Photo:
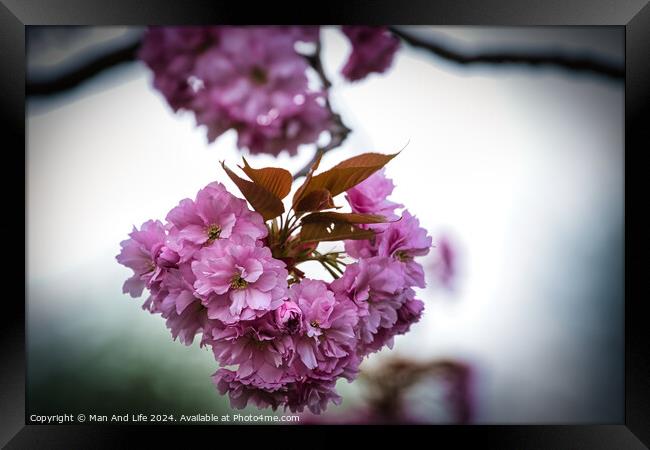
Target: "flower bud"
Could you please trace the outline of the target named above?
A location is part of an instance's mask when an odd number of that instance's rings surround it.
[[[293,301],[285,301],[275,312],[275,318],[279,328],[286,333],[293,334],[299,332],[302,326],[302,312],[298,306]]]

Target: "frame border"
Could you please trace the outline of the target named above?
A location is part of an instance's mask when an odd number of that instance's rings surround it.
[[[0,0],[0,53],[4,66],[0,73],[1,101],[0,119],[8,139],[5,168],[9,169],[2,178],[3,192],[15,193],[22,180],[23,198],[15,195],[8,199],[18,211],[23,206],[26,220],[25,55],[25,26],[30,25],[137,25],[245,23],[252,24],[334,24],[345,23],[382,24],[535,26],[540,25],[625,25],[625,152],[627,161],[648,148],[650,128],[643,119],[650,111],[650,6],[647,0],[546,0],[437,1],[412,0],[407,4],[384,0],[329,0],[327,8],[305,9],[305,2],[261,3],[253,9],[249,5],[213,0],[198,0],[181,4],[172,0],[113,0],[109,3],[96,0]],[[634,289],[641,290],[639,263],[643,247],[631,245],[631,237],[647,227],[642,215],[633,211],[625,195],[625,343],[625,425],[409,427],[408,432],[425,432],[453,443],[476,443],[503,448],[586,448],[590,449],[643,448],[650,444],[650,341],[644,332],[644,304]],[[111,447],[129,445],[139,431],[149,431],[147,438],[155,437],[170,444],[169,426],[68,425],[60,426],[26,425],[25,367],[26,306],[6,295],[3,311],[5,318],[0,333],[3,369],[0,373],[0,409],[3,413],[0,423],[0,445],[8,444],[6,448],[32,448],[47,443],[48,447],[73,448],[89,444]],[[21,234],[24,239],[26,221],[1,221],[1,229],[18,248]],[[230,435],[241,433],[245,440],[251,429],[267,435],[285,429],[281,426],[226,426]],[[625,191],[632,195],[634,182],[642,179],[642,165],[625,164]],[[9,281],[26,274],[14,260],[5,260],[4,269]],[[215,428],[208,426],[191,426],[192,437],[213,439]],[[317,427],[303,426],[292,428],[292,433],[314,432],[326,438],[333,435]],[[400,427],[368,427],[379,438],[389,437]],[[350,431],[352,427],[339,426],[337,431]],[[26,301],[26,284],[21,292]]]

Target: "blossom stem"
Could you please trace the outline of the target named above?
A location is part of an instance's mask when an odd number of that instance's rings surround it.
[[[288,229],[288,235],[289,235],[294,231],[301,227],[302,224],[293,224],[295,225]]]
[[[331,261],[330,260],[326,260],[327,264],[329,264],[331,268],[341,274],[343,274],[343,270],[337,265]]]
[[[280,242],[284,245],[289,237],[292,231],[291,227],[293,222],[294,224],[297,218],[294,212],[292,210],[288,215],[286,222],[283,221],[280,230]],[[282,216],[281,219],[282,221]]]
[[[325,263],[325,261],[320,261],[323,266],[329,273],[334,279],[338,279],[340,276]]]
[[[332,253],[322,254],[315,250],[312,253],[313,256],[305,258],[300,262],[311,261],[318,261],[336,280],[342,275],[344,271],[338,264],[343,262],[338,260],[338,252]]]

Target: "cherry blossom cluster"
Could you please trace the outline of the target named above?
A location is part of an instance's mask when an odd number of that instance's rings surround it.
[[[252,154],[265,153],[276,155],[285,150],[295,156],[299,145],[316,143],[322,133],[333,129],[333,115],[327,101],[327,86],[311,87],[307,77],[312,62],[318,55],[301,53],[299,43],[315,46],[319,41],[319,26],[213,26],[209,27],[151,27],[145,35],[139,55],[152,71],[154,87],[161,92],[174,111],[185,110],[194,113],[197,124],[206,126],[210,143],[229,129],[237,130],[237,147],[248,149]],[[359,80],[373,72],[383,73],[390,65],[398,46],[398,40],[383,27],[346,26],[341,29],[350,40],[352,51],[341,73],[350,81]]]
[[[330,281],[297,276],[289,258],[275,257],[268,243],[277,230],[257,212],[249,209],[246,201],[233,195],[220,183],[214,182],[199,191],[195,199],[184,199],[168,213],[165,223],[149,220],[122,242],[117,262],[133,270],[133,276],[124,283],[123,292],[139,297],[146,288],[149,294],[143,308],[164,318],[174,338],[189,346],[200,335],[200,345],[210,347],[220,367],[212,377],[220,394],[228,394],[233,407],[242,408],[251,403],[261,408],[284,408],[295,412],[307,409],[318,415],[331,403],[338,404],[341,400],[334,387],[339,379],[354,380],[364,357],[387,346],[392,347],[394,336],[407,332],[412,324],[419,320],[424,306],[413,289],[425,286],[423,268],[414,258],[427,254],[433,242],[409,211],[397,212],[402,206],[387,199],[394,187],[381,169],[345,193],[353,214],[382,214],[389,222],[363,225],[364,229],[372,229],[376,232],[371,239],[345,240],[346,251],[353,261],[347,263],[341,275]]]

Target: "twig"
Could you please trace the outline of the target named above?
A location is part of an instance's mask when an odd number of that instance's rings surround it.
[[[543,65],[552,65],[566,69],[582,72],[589,72],[617,79],[623,79],[626,73],[623,68],[585,58],[572,58],[556,55],[529,55],[509,53],[487,53],[470,55],[451,50],[431,41],[420,38],[394,27],[389,27],[390,31],[405,42],[414,47],[430,51],[440,57],[463,65],[478,64],[515,64],[536,66]]]
[[[328,144],[317,149],[312,159],[300,170],[293,175],[294,180],[307,175],[311,167],[317,161],[319,152],[325,153],[342,145],[352,130],[345,125],[340,114],[333,111],[329,98],[325,96],[326,107],[331,114],[332,122],[332,126],[330,129],[331,138]],[[317,42],[315,52],[311,55],[304,56],[318,75],[325,91],[328,91],[332,85],[324,71],[321,58],[321,43]]]
[[[86,80],[96,75],[109,68],[128,62],[132,62],[135,58],[136,52],[140,45],[139,41],[118,49],[110,53],[105,53],[72,71],[63,74],[47,81],[26,81],[26,96],[43,96],[62,92],[74,88]]]
[[[445,59],[464,65],[479,63],[488,64],[507,64],[554,65],[575,71],[590,71],[597,74],[619,79],[624,78],[624,69],[584,58],[574,59],[556,56],[512,54],[499,53],[472,55],[465,55],[459,52],[450,50],[433,42],[419,38],[394,27],[390,27],[391,32],[410,45],[433,53]],[[135,42],[102,55],[60,76],[44,81],[26,81],[26,96],[40,96],[54,94],[68,90],[77,86],[86,80],[109,68],[124,63],[134,61],[139,42]],[[319,75],[326,89],[332,85],[324,74],[321,60],[312,56],[306,56],[309,62]],[[335,122],[341,118],[334,118]],[[299,172],[300,176],[306,175]]]
[[[369,399],[371,405],[376,412],[386,420],[399,422],[403,420],[402,414],[406,406],[405,401],[405,393],[421,380],[428,376],[445,377],[451,381],[450,390],[447,394],[455,409],[456,421],[460,424],[469,423],[472,417],[472,405],[470,387],[471,368],[465,364],[451,360],[442,360],[418,361],[401,358],[395,358],[388,361],[372,372],[361,371],[364,380],[369,386],[371,395]]]

